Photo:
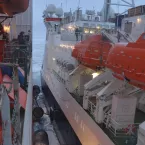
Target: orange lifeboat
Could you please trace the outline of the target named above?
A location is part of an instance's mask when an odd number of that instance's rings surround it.
[[[112,46],[108,40],[103,40],[103,36],[101,35],[95,35],[88,38],[88,39],[76,44],[72,53],[72,56],[76,58],[81,64],[88,67],[92,69],[97,69],[105,67],[105,65],[109,51]]]
[[[0,13],[9,14],[7,15],[12,15],[23,12],[27,10],[29,4],[29,0],[0,0]]]
[[[117,44],[110,50],[107,61],[106,66],[107,67],[111,69],[114,73],[112,74],[117,78],[122,80],[126,80],[131,84],[140,88],[145,89],[145,66],[144,68],[145,60],[145,33],[143,33],[138,40],[134,43],[129,43],[126,45],[121,44]]]

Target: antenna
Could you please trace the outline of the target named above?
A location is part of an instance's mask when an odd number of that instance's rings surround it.
[[[46,1],[46,9],[48,6],[47,0]]]
[[[66,12],[67,10],[67,0],[66,1]]]
[[[78,0],[78,4],[77,13],[77,22],[79,19],[79,10],[81,9],[80,4],[80,0]]]
[[[132,0],[132,4],[134,8],[135,6],[135,4],[134,0]]]
[[[80,0],[78,0],[78,9],[80,5]]]
[[[45,5],[47,10],[47,0],[45,0]]]
[[[112,3],[111,0],[104,0],[104,4],[102,12],[104,14],[103,18],[104,16],[104,21],[108,21],[109,14],[110,8],[111,10],[111,5],[115,5],[118,6],[118,10],[119,10],[119,6],[130,7],[135,7],[135,5],[134,0],[130,0],[130,3],[129,0],[119,0],[123,3],[119,3],[119,1],[115,3]],[[123,12],[124,13],[127,11]],[[119,17],[119,14],[118,15]]]

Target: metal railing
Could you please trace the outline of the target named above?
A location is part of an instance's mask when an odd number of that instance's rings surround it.
[[[129,122],[131,123],[127,122],[129,123],[119,123],[110,117],[112,116],[110,114],[108,117],[108,125],[106,126],[109,130],[114,136],[115,137],[128,137],[133,136],[131,135],[137,136],[137,132],[139,127],[139,123],[135,123]]]
[[[77,41],[77,40],[76,36],[74,32],[65,32],[61,33],[61,40],[64,41]],[[96,34],[98,33],[89,34],[91,33],[88,34],[84,33],[78,33],[78,41],[82,41],[87,39],[87,38]]]
[[[94,104],[90,101],[88,99],[88,110],[91,115],[95,115],[94,114],[96,108],[95,104]]]
[[[28,87],[28,91],[26,105],[25,113],[24,122],[23,132],[22,141],[22,145],[32,145],[32,105],[33,107],[32,102],[33,104],[32,99],[33,101],[32,94],[32,89],[33,85],[32,76],[32,68],[31,66],[30,73]]]
[[[3,143],[3,145],[7,145],[7,143],[11,145],[12,144],[11,141],[13,141],[13,144],[19,144],[21,142],[20,121],[20,112],[19,95],[19,89],[18,72],[18,65],[13,63],[0,63],[0,67],[7,66],[9,66],[13,68],[13,80],[9,82],[1,82],[0,89],[1,101],[2,105],[1,107],[2,123],[3,121],[2,125]],[[12,112],[12,116],[10,120],[10,102],[8,96],[8,95],[12,90],[12,86],[13,84],[14,107]],[[11,126],[13,126],[13,138],[11,135]],[[10,84],[10,87],[8,88],[4,85],[6,84]]]
[[[20,67],[25,67],[25,63],[27,63],[28,59],[31,58],[32,54],[31,45],[27,44],[29,45],[24,45],[12,44],[9,44],[5,45],[5,46],[3,50],[3,61],[6,62],[14,62],[14,64],[17,60],[17,64],[18,63]]]
[[[25,73],[24,86],[25,90],[27,87],[27,76],[29,72],[30,68],[30,64],[32,55],[31,45],[27,44],[27,45],[9,44],[7,46],[6,44],[3,50],[3,62],[8,63],[15,63],[19,64],[20,67],[23,68]]]

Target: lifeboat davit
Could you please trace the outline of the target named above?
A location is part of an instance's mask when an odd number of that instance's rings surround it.
[[[112,46],[110,42],[108,40],[104,40],[102,35],[95,35],[88,38],[89,39],[80,42],[76,44],[72,53],[72,56],[76,58],[81,64],[88,67],[92,69],[97,69],[105,67],[105,65],[107,58],[109,52]]]
[[[2,0],[0,3],[0,13],[11,15],[12,15],[23,12],[27,10],[29,4],[29,0]]]
[[[119,79],[128,81],[131,84],[140,88],[145,89],[145,51],[145,33],[143,33],[138,40],[134,43],[128,43],[127,45],[121,44],[117,44],[110,50],[107,61],[106,66],[107,67],[111,69],[114,73],[113,74],[115,77]]]

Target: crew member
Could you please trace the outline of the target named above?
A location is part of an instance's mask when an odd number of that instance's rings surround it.
[[[117,35],[118,42],[120,42],[120,38],[121,38],[119,31]]]
[[[21,31],[18,37],[18,41],[19,45],[25,45],[26,43],[26,39],[25,41],[24,34],[25,34],[22,30],[22,33]],[[20,49],[25,49],[27,47],[23,46],[20,46]]]
[[[75,30],[76,41],[78,41],[79,31],[79,29],[77,27]]]
[[[83,39],[83,29],[81,28],[79,29],[81,40],[82,42]]]
[[[24,45],[25,44],[24,33],[23,31],[19,33],[21,34],[18,35],[18,41],[20,45]]]
[[[30,43],[31,39],[31,30],[29,30],[28,33],[28,40]]]

